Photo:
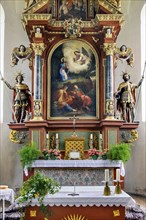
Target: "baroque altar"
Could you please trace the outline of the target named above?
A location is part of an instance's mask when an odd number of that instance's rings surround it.
[[[15,123],[10,123],[9,126],[12,131],[10,137],[13,142],[20,143],[25,142],[25,137],[28,136],[29,140],[35,142],[40,149],[54,147],[54,137],[57,132],[59,136],[59,148],[62,152],[63,158],[65,157],[65,139],[73,135],[68,132],[71,132],[75,127],[78,137],[85,137],[84,152],[89,148],[89,137],[93,132],[94,140],[94,146],[98,148],[102,143],[103,149],[109,149],[111,145],[121,142],[131,142],[137,139],[137,134],[136,129],[139,123],[136,121],[126,121],[116,107],[116,101],[114,95],[114,82],[116,67],[121,60],[132,67],[134,62],[132,49],[125,46],[116,45],[116,41],[124,21],[124,16],[121,10],[121,1],[110,1],[106,0],[90,1],[64,1],[38,0],[32,2],[28,0],[23,13],[22,23],[30,42],[30,47],[22,45],[15,48],[12,53],[12,64],[16,66],[20,59],[28,59],[30,68],[32,72],[32,87],[31,106],[29,106],[29,100],[25,100],[22,108],[16,102],[13,117]],[[15,101],[19,103],[20,99]],[[21,110],[21,116],[18,114]],[[74,116],[76,120],[74,125]],[[7,82],[3,79],[7,86]]]
[[[139,124],[132,114],[132,118],[125,115],[125,111],[121,113],[121,108],[117,108],[117,102],[116,97],[120,97],[119,93],[115,95],[115,85],[114,83],[117,64],[121,60],[132,68],[134,62],[132,49],[124,45],[117,45],[116,42],[124,21],[124,16],[121,10],[121,1],[98,0],[98,1],[91,0],[79,1],[38,0],[34,1],[25,1],[26,5],[22,15],[22,24],[30,42],[30,46],[21,45],[14,49],[12,55],[12,64],[16,66],[20,59],[28,59],[30,68],[32,73],[32,89],[31,94],[27,85],[22,83],[24,79],[21,73],[17,73],[17,85],[13,88],[16,95],[14,102],[13,123],[8,124],[11,130],[10,139],[14,142],[20,144],[33,141],[41,152],[52,149],[59,150],[61,155],[61,160],[44,160],[41,158],[32,164],[32,169],[30,172],[25,166],[24,173],[24,182],[38,170],[59,181],[62,186],[70,186],[75,185],[76,189],[79,194],[78,198],[65,196],[67,192],[62,191],[55,195],[55,197],[48,195],[45,201],[56,214],[49,219],[55,220],[71,218],[72,212],[76,215],[74,219],[78,219],[77,215],[80,214],[82,219],[86,218],[90,220],[98,219],[93,213],[99,212],[99,219],[117,219],[123,220],[125,215],[125,207],[131,199],[124,191],[119,195],[115,195],[112,187],[112,195],[108,197],[103,196],[103,186],[101,186],[105,169],[109,169],[110,184],[113,185],[116,178],[116,169],[120,169],[123,182],[121,185],[124,187],[124,170],[121,161],[113,162],[99,158],[95,161],[90,159],[88,153],[89,149],[96,149],[101,153],[109,151],[112,145],[123,142],[130,143],[136,140],[138,135],[136,130]],[[32,205],[33,207],[26,208],[26,216],[27,220],[32,218],[37,220],[42,218],[37,206],[37,200]],[[87,198],[91,199],[88,204],[84,204]],[[2,78],[5,84],[10,88],[12,87]],[[64,208],[70,202],[72,207]],[[79,185],[86,187],[87,192]],[[20,99],[25,97],[23,104]],[[61,198],[60,203],[57,203],[58,198]],[[19,99],[15,87],[19,92]],[[75,205],[79,201],[79,208]],[[94,193],[89,187],[93,187]],[[67,202],[63,203],[67,197]]]

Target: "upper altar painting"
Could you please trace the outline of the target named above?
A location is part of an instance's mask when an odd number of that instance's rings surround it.
[[[63,20],[71,18],[76,18],[84,20],[82,21],[90,20],[94,18],[96,14],[121,14],[120,10],[121,8],[121,0],[25,0],[25,4],[24,13],[35,14],[35,13],[40,14],[52,14],[52,18],[56,19],[57,20]]]

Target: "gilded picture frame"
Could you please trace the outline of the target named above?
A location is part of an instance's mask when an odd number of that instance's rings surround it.
[[[48,70],[47,103],[47,119],[60,119],[62,118],[67,119],[75,115],[81,118],[88,118],[90,119],[99,117],[99,64],[98,57],[96,52],[92,46],[86,42],[81,40],[63,40],[54,46],[54,47],[49,54],[48,59]]]

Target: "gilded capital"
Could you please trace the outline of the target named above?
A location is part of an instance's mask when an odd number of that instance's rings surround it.
[[[104,43],[103,47],[103,51],[107,54],[105,55],[113,55],[116,47],[116,44],[114,43]]]
[[[45,44],[43,43],[32,43],[32,46],[35,53],[35,55],[40,55],[40,57],[45,49]]]

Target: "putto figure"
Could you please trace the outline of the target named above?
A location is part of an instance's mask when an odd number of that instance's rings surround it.
[[[12,86],[1,76],[0,76],[2,81],[3,81],[8,88],[14,91],[14,101],[13,105],[14,111],[14,122],[17,123],[22,123],[24,122],[27,115],[30,111],[31,105],[30,98],[31,96],[29,88],[26,84],[22,83],[24,79],[24,77],[22,73],[20,72],[18,72],[15,79],[16,81],[15,85],[13,86]]]
[[[131,48],[127,48],[127,47],[126,45],[122,45],[120,48],[116,48],[116,59],[121,60],[122,62],[126,61],[128,65],[131,65],[129,66],[133,67],[134,60],[134,56]]]
[[[120,83],[120,84],[115,95],[117,99],[117,110],[121,113],[122,119],[126,122],[134,122],[135,114],[135,106],[136,100],[135,89],[136,89],[141,86],[142,82],[144,78],[144,76],[143,76],[137,85],[132,83],[133,82],[129,82],[130,78],[130,74],[126,72],[123,73],[123,78],[124,82]]]
[[[24,45],[20,45],[19,47],[15,47],[13,50],[11,57],[12,62],[12,66],[13,66],[17,65],[20,59],[22,59],[22,62],[28,59],[29,61],[29,66],[31,69],[32,65],[32,49],[29,47],[26,48]]]

